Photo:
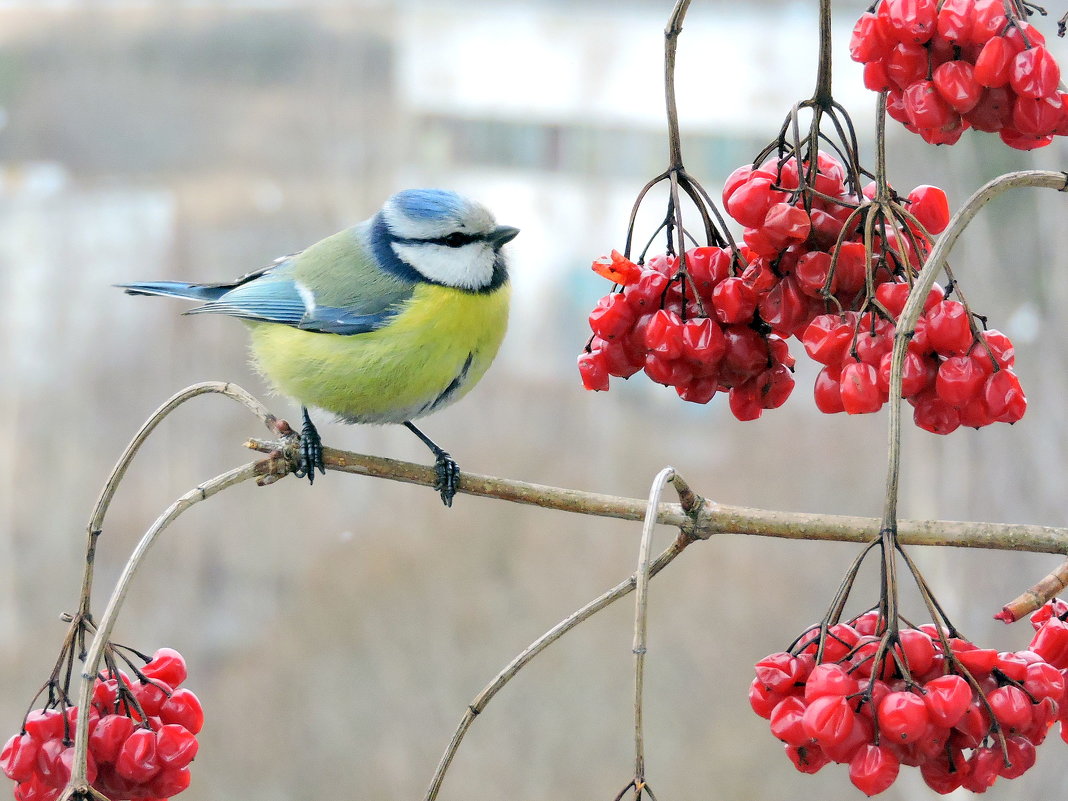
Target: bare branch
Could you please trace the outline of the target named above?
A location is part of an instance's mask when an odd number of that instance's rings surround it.
[[[738,534],[802,540],[866,543],[879,536],[880,522],[878,518],[774,511],[716,503],[702,498],[689,515],[678,503],[660,503],[656,522],[677,527],[690,537],[704,540],[715,534]],[[1068,554],[1068,528],[1034,525],[975,522],[899,520],[898,542],[909,545],[942,546]],[[550,486],[464,472],[457,492],[579,514],[635,521],[644,520],[646,500]],[[436,477],[432,467],[385,458],[326,448],[323,455],[327,469],[433,487]],[[245,446],[264,453],[277,452],[285,444],[274,441],[249,440]],[[256,467],[260,472],[285,471],[286,459],[265,459]]]

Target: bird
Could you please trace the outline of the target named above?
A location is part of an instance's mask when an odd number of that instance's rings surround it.
[[[458,488],[461,470],[451,456],[411,422],[456,402],[475,386],[496,356],[506,331],[510,294],[509,276],[503,246],[517,236],[519,228],[498,224],[489,210],[474,200],[444,189],[407,189],[392,195],[372,217],[234,280],[216,283],[154,281],[117,284],[129,294],[177,297],[202,303],[183,314],[221,314],[241,319],[249,329],[252,364],[277,391],[298,401],[303,419],[295,474],[314,483],[316,469],[325,474],[321,439],[309,413],[309,407],[331,412],[340,421],[358,424],[403,424],[428,447],[435,457],[436,490],[448,508]]]

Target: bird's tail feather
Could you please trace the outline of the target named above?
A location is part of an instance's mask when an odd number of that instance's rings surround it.
[[[170,281],[158,281],[123,284],[115,285],[125,290],[127,294],[136,295],[152,295],[174,297],[203,301],[214,301],[229,291],[229,287],[207,286],[199,284]]]

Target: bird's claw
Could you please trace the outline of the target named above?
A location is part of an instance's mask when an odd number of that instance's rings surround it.
[[[325,468],[321,438],[306,409],[303,409],[303,422],[300,435],[299,450],[300,459],[292,474],[299,478],[307,477],[310,484],[314,484],[316,468],[320,473],[325,474]]]
[[[443,504],[447,507],[451,507],[455,495],[459,487],[461,472],[458,465],[446,451],[437,451],[435,464],[436,480],[434,487],[439,493]]]

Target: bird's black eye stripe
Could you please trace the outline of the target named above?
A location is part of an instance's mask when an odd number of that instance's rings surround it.
[[[458,248],[476,241],[486,241],[487,236],[483,234],[474,234],[456,231],[451,233],[446,236],[429,238],[403,238],[395,236],[391,237],[391,241],[398,244],[430,244],[443,245],[452,248]]]
[[[440,243],[453,248],[458,248],[477,240],[481,238],[480,236],[459,232],[453,232],[446,236],[435,240],[427,240]]]

